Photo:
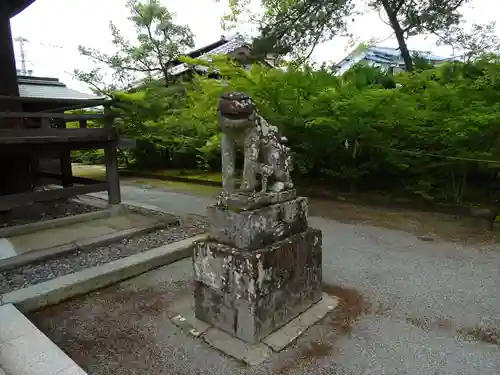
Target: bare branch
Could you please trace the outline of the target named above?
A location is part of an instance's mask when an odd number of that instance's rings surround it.
[[[382,17],[381,13],[382,9],[380,9],[382,8],[378,9],[378,13],[377,11],[379,19],[388,26],[391,26],[389,22],[385,21]]]
[[[302,64],[308,60],[311,56],[315,49],[320,39],[325,27],[325,25],[324,24],[321,30],[317,35],[308,53],[299,63]]]

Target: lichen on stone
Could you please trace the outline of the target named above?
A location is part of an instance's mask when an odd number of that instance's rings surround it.
[[[240,191],[259,192],[264,193],[269,191],[280,192],[294,187],[290,174],[292,167],[291,159],[289,154],[290,148],[286,146],[287,138],[278,136],[278,128],[269,124],[263,117],[259,115],[252,100],[248,95],[241,93],[227,93],[220,98],[219,106],[222,136],[221,138],[222,176],[223,191],[229,194],[236,192],[235,179],[236,147],[243,147],[244,161]],[[259,183],[257,176],[260,176],[260,192],[258,188]]]

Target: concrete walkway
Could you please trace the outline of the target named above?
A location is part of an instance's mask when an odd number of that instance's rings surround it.
[[[79,221],[72,221],[65,224],[61,224],[69,219],[65,218],[59,220],[59,224],[52,227],[31,227],[39,224],[37,223],[32,223],[23,227],[30,227],[30,229],[0,239],[0,260],[15,257],[30,252],[38,250],[47,249],[72,243],[82,240],[87,240],[107,235],[116,234],[122,231],[152,226],[156,223],[156,219],[142,215],[130,213],[126,213],[117,215],[101,215],[97,216],[94,212],[91,217],[83,218]],[[46,224],[50,221],[45,221],[41,224]]]
[[[17,375],[85,375],[86,373],[58,347],[52,342],[42,333],[21,313],[11,304],[0,306],[0,374]]]
[[[125,201],[136,202],[158,207],[167,210],[173,214],[181,216],[189,214],[205,215],[205,209],[206,205],[212,203],[212,199],[206,197],[202,197],[190,194],[181,193],[173,191],[145,188],[122,183],[121,189],[122,193],[122,199]],[[98,193],[93,195],[107,199],[107,193]]]
[[[349,224],[314,216],[309,219],[312,226],[322,229],[324,238],[324,283],[331,286],[354,289],[363,300],[371,304],[372,310],[362,317],[349,329],[350,333],[330,345],[335,345],[335,352],[311,360],[311,364],[289,373],[343,374],[500,374],[500,345],[500,253],[497,246],[481,247],[441,241],[425,242],[408,233],[355,223]],[[124,186],[122,191],[124,199],[158,206],[178,214],[204,214],[204,208],[210,199],[173,192]],[[212,373],[226,373],[221,370]]]

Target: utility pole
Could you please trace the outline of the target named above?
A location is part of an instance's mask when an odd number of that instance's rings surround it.
[[[16,37],[14,40],[19,43],[20,48],[21,60],[21,67],[20,71],[21,75],[28,75],[28,72],[26,64],[26,59],[25,42],[29,42],[28,41],[27,39],[20,36],[21,37]]]

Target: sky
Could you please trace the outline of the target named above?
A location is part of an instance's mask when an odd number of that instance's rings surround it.
[[[74,78],[71,74],[75,69],[89,70],[94,66],[89,60],[81,56],[77,49],[78,45],[99,49],[105,52],[112,51],[111,36],[108,22],[113,21],[128,38],[133,40],[135,31],[127,19],[128,13],[125,6],[126,0],[35,0],[37,1],[11,20],[11,25],[13,37],[22,37],[28,40],[25,44],[25,51],[29,69],[33,69],[33,75],[58,78],[72,88],[84,92],[91,93],[88,87]],[[222,30],[220,21],[227,8],[227,0],[216,1],[212,0],[162,0],[163,5],[173,12],[177,23],[189,25],[195,36],[196,48],[217,41],[223,35],[228,35],[227,31]],[[360,42],[375,38],[383,42],[379,45],[397,47],[395,39],[386,39],[391,33],[390,28],[382,22],[377,13],[369,13],[357,18],[349,30]],[[468,23],[484,23],[496,20],[500,36],[500,2],[496,0],[472,0],[472,6],[467,6],[463,12]],[[317,47],[312,57],[318,62],[327,61],[337,62],[347,55],[349,48],[348,39],[336,38]],[[445,47],[436,47],[434,38],[413,37],[408,42],[410,49],[433,51],[440,56],[451,56],[451,51]],[[15,41],[16,57],[20,60],[20,45]],[[248,32],[250,28],[241,26],[233,31]],[[258,2],[255,0],[254,7],[258,7]]]

